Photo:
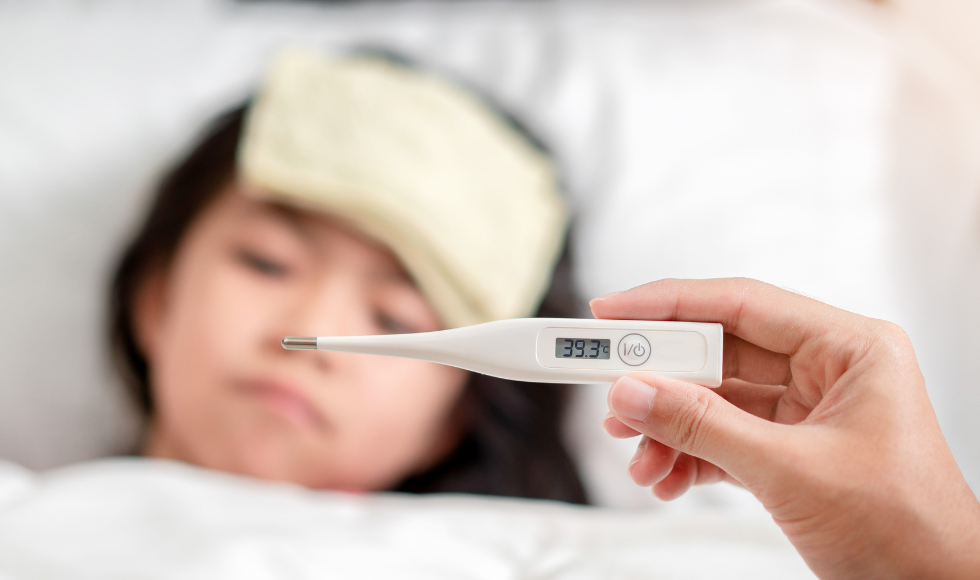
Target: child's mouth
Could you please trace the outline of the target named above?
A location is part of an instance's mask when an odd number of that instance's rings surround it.
[[[279,414],[296,423],[316,429],[323,429],[328,425],[324,416],[301,390],[285,383],[273,380],[255,380],[239,383],[240,391],[257,397],[266,405]]]

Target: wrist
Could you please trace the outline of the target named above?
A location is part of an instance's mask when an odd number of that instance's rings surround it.
[[[960,503],[957,510],[931,522],[921,522],[921,525],[894,528],[900,538],[890,550],[890,565],[884,566],[879,577],[918,579],[923,578],[962,579],[980,579],[980,504],[972,494]]]

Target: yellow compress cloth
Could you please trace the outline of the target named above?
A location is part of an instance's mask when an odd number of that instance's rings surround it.
[[[248,115],[239,153],[239,169],[256,196],[338,216],[389,247],[401,260],[448,327],[532,314],[546,289],[564,237],[567,215],[550,161],[513,128],[473,96],[441,80],[385,60],[370,57],[328,58],[317,53],[294,50],[283,54],[273,64]]]

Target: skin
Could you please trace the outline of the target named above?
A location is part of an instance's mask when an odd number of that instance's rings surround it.
[[[760,500],[811,568],[820,578],[980,578],[980,504],[966,483],[942,435],[909,339],[897,325],[856,315],[753,280],[663,281],[593,300],[591,309],[597,318],[721,322],[726,329],[723,385],[717,391],[647,374],[624,377],[611,388],[608,401],[611,411],[602,426],[613,437],[643,436],[629,471],[633,479],[665,500],[680,496],[693,484],[729,481],[745,487]]]
[[[329,218],[286,209],[247,198],[232,184],[192,224],[168,267],[150,276],[138,295],[134,318],[138,339],[148,361],[155,409],[144,454],[180,460],[206,467],[268,479],[294,482],[308,487],[350,490],[387,490],[409,475],[424,470],[452,451],[458,439],[458,402],[468,375],[465,371],[419,361],[317,351],[285,351],[279,343],[284,335],[350,335],[434,331],[443,325],[396,259],[386,250]]]

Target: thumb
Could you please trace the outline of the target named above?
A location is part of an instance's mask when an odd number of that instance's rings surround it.
[[[749,480],[773,458],[773,448],[782,439],[780,431],[782,426],[763,420],[736,407],[708,388],[647,373],[638,373],[618,380],[609,391],[608,403],[613,415],[626,425],[669,447],[712,463],[742,482]]]

